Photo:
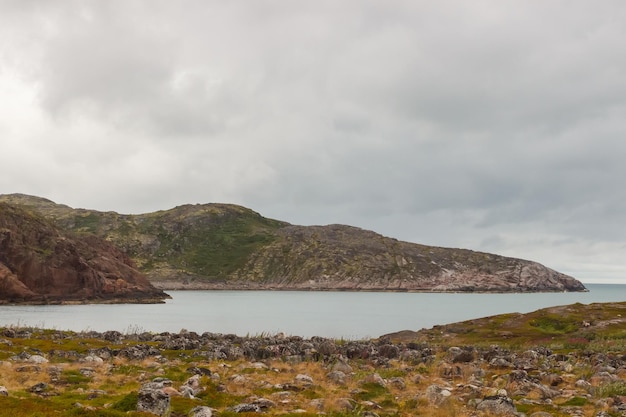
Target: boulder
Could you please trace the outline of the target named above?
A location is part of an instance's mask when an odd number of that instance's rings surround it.
[[[343,358],[339,358],[332,368],[333,371],[340,371],[344,373],[345,374],[349,374],[353,372],[353,371],[352,367],[346,362],[348,361]]]
[[[400,390],[404,390],[406,387],[406,383],[403,377],[394,377],[390,379],[389,380],[389,384],[393,387]]]
[[[326,375],[327,379],[337,384],[343,385],[346,381],[346,375],[344,372],[338,371],[331,371]]]
[[[41,364],[48,363],[48,360],[44,357],[40,355],[31,355],[27,360],[28,362],[36,364]]]
[[[164,388],[171,387],[171,381],[163,378],[156,378],[151,382],[144,384],[139,391],[138,396],[137,411],[151,413],[161,417],[167,417],[170,412],[170,396],[164,392]]]
[[[28,389],[29,392],[40,395],[45,393],[49,387],[47,383],[43,382],[41,382],[34,385]]]
[[[386,387],[386,383],[384,379],[377,373],[373,373],[366,376],[364,380],[362,381],[363,383],[372,384],[378,385],[382,387]]]
[[[440,405],[444,403],[452,394],[450,390],[446,388],[442,387],[438,385],[431,385],[427,387],[425,392],[425,396],[429,403],[433,405]]]
[[[511,398],[506,396],[498,395],[496,396],[485,397],[476,407],[478,411],[486,412],[496,416],[514,416],[518,414]]]
[[[355,409],[356,404],[354,400],[350,398],[339,398],[335,401],[335,405],[339,410],[346,411],[351,411]]]
[[[448,349],[448,358],[450,362],[455,363],[468,363],[473,361],[475,357],[474,351],[473,349],[456,347],[452,347]]]
[[[299,374],[295,376],[295,381],[304,385],[312,385],[313,383],[313,379],[309,375],[303,374]]]
[[[0,386],[0,396],[8,396],[9,394],[7,388],[3,386]]]

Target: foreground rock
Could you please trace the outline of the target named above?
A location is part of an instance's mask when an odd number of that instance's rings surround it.
[[[281,334],[244,337],[231,334],[199,333],[185,330],[175,333],[68,332],[27,328],[0,328],[0,344],[2,348],[0,400],[2,415],[20,415],[16,410],[50,407],[61,409],[70,401],[82,410],[108,415],[107,406],[116,415],[139,411],[163,417],[227,415],[255,413],[271,416],[304,414],[319,414],[370,417],[427,415],[469,417],[515,416],[522,417],[576,416],[597,417],[622,416],[626,411],[624,335],[626,331],[626,302],[551,307],[524,314],[506,314],[424,329],[411,335],[405,332],[368,340],[337,340],[319,337],[305,338]]]
[[[605,416],[622,415],[626,402],[620,394],[626,369],[626,357],[620,352],[592,352],[583,349],[558,354],[543,346],[514,350],[501,346],[440,346],[421,343],[393,343],[388,340],[336,341],[331,339],[267,336],[250,338],[231,335],[183,333],[120,335],[115,342],[124,349],[91,348],[82,353],[62,349],[64,341],[74,348],[78,339],[101,346],[100,341],[109,341],[111,333],[88,332],[78,335],[49,331],[5,331],[0,332],[20,345],[24,342],[48,338],[56,341],[54,349],[40,354],[49,358],[54,367],[42,361],[42,368],[21,371],[11,365],[28,361],[28,353],[16,353],[6,362],[0,362],[5,377],[17,372],[20,377],[6,378],[13,386],[0,388],[0,398],[19,394],[20,401],[27,401],[22,392],[51,401],[60,396],[68,395],[74,400],[79,397],[81,408],[98,412],[104,402],[98,397],[107,397],[112,407],[120,407],[121,398],[129,393],[98,389],[103,380],[115,376],[121,389],[135,386],[136,381],[148,381],[135,388],[136,401],[121,411],[139,411],[162,417],[170,415],[201,417],[231,413],[262,413],[267,416],[303,413],[342,413],[353,416],[430,415],[456,415],[460,417],[515,416]],[[90,357],[99,357],[105,364],[85,373],[83,364]],[[80,370],[83,377],[77,383],[90,385],[77,388],[68,376],[75,375],[72,370]],[[345,378],[340,384],[323,378],[332,373],[342,373]],[[195,341],[193,349],[172,350],[171,346],[183,346],[182,340]],[[390,346],[397,347],[398,355],[392,359],[386,356]],[[459,361],[459,352],[471,350],[472,354]],[[123,352],[135,350],[132,360]],[[29,377],[35,378],[39,383],[26,382]],[[172,379],[155,375],[172,374]],[[314,378],[303,371],[319,376]]]
[[[137,411],[139,411],[151,413],[161,417],[170,415],[170,395],[166,392],[166,388],[171,387],[172,381],[165,379],[160,379],[149,383],[144,384],[139,391],[138,396]]]
[[[39,212],[66,230],[92,233],[113,242],[132,258],[154,284],[163,289],[255,289],[401,291],[482,292],[584,291],[585,287],[577,280],[534,262],[468,250],[426,246],[385,237],[370,231],[343,225],[313,226],[297,226],[264,217],[245,207],[223,204],[184,205],[168,210],[138,215],[129,215],[72,208],[41,198],[17,194],[0,195],[0,200],[28,207]]]
[[[73,302],[159,302],[168,297],[165,293],[153,287],[142,273],[135,268],[133,262],[121,251],[102,239],[92,236],[72,236],[61,231],[43,218],[16,206],[0,203],[0,303],[50,303]]]

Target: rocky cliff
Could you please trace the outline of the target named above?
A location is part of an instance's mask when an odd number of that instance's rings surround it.
[[[264,217],[249,209],[235,205],[219,204],[183,205],[169,210],[137,215],[131,215],[72,208],[37,197],[14,194],[0,196],[0,200],[25,206],[40,213],[62,228],[86,235],[95,234],[112,242],[129,255],[156,286],[167,289],[183,288],[212,289],[279,289],[324,290],[512,292],[565,291],[584,291],[585,287],[575,279],[530,261],[461,249],[434,247],[400,241],[369,231],[343,225],[313,226],[297,226]]]
[[[108,242],[93,235],[73,236],[60,230],[38,214],[31,213],[19,207],[10,204],[0,203],[0,303],[50,303],[73,302],[159,302],[168,297],[165,293],[153,287],[142,273],[137,270],[128,256]]]

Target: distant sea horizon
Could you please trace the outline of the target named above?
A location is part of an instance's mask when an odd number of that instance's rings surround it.
[[[36,327],[61,330],[84,331],[100,331],[115,330],[123,333],[156,332],[178,332],[183,329],[200,333],[207,332],[250,336],[281,333],[306,337],[319,336],[333,338],[356,339],[375,338],[385,334],[403,330],[418,330],[443,324],[506,313],[527,313],[541,308],[565,304],[626,301],[626,284],[585,284],[589,292],[527,293],[427,293],[361,292],[263,291],[166,291],[173,297],[164,304],[99,304],[32,306],[0,306],[0,326]]]

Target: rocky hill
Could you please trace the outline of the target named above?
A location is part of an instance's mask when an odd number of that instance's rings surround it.
[[[74,209],[42,198],[18,194],[0,195],[0,201],[16,204],[43,215],[61,228],[84,235],[95,234],[113,243],[130,256],[156,287],[167,289],[265,289],[344,290],[525,292],[542,291],[584,291],[585,287],[577,280],[534,262],[468,250],[434,247],[399,241],[370,231],[343,225],[313,226],[298,226],[267,218],[242,206],[221,204],[184,205],[169,210],[137,215],[128,215],[84,209]]]
[[[0,303],[49,303],[72,302],[159,302],[169,296],[151,285],[144,275],[137,270],[128,256],[108,242],[93,235],[73,236],[60,230],[40,215],[28,212],[17,206],[0,202]]]

